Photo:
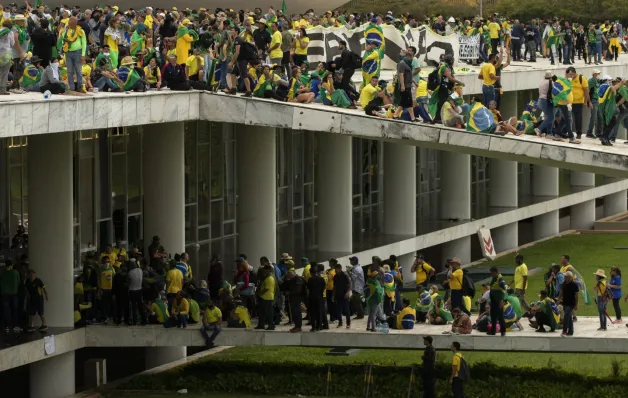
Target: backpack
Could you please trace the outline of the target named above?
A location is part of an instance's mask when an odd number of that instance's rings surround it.
[[[469,380],[470,378],[470,370],[468,365],[465,359],[460,355],[460,367],[458,370],[458,377],[461,381],[465,382]]]
[[[439,87],[441,83],[440,78],[438,71],[439,68],[437,67],[428,75],[427,86],[428,90],[432,91]]]
[[[603,302],[613,301],[613,293],[611,289],[607,283],[604,294],[603,293],[602,298]],[[599,289],[600,284],[598,282],[597,288]]]
[[[361,56],[353,52],[351,52],[351,54],[350,59],[351,63],[350,67],[353,69],[359,69],[363,66],[362,65],[363,60]]]
[[[476,291],[474,282],[466,272],[467,271],[463,271],[462,291],[463,295],[464,296],[468,296],[472,298],[474,298]]]
[[[257,59],[258,57],[258,51],[256,46],[252,43],[251,43],[244,41],[244,42],[241,49],[242,54],[241,55],[241,59],[243,59],[247,61],[253,61]]]

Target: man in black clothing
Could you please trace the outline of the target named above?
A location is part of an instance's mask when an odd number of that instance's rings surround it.
[[[298,275],[292,270],[287,272],[285,280],[281,284],[281,290],[288,293],[289,302],[294,328],[290,329],[290,332],[301,332],[302,322],[301,308],[300,308],[303,297],[303,287],[304,281],[302,277]]]
[[[177,64],[176,59],[177,61],[176,55],[171,55],[168,59],[169,62],[164,69],[162,79],[170,90],[182,91],[186,91],[191,90],[191,86],[187,83],[187,79],[185,74],[185,70],[183,66]]]
[[[513,25],[511,29],[512,56],[513,61],[521,61],[521,51],[522,45],[524,38],[524,34],[523,27],[519,20],[515,20]]]
[[[435,398],[435,370],[436,352],[433,344],[433,340],[431,336],[424,336],[423,341],[425,346],[424,353],[422,357],[423,362],[422,370],[423,392],[424,390],[423,398]]]
[[[559,302],[562,302],[564,314],[563,325],[563,331],[561,337],[572,336],[574,333],[573,312],[578,310],[578,296],[579,288],[576,282],[575,284],[573,273],[570,271],[565,272],[565,280],[560,289]]]
[[[337,327],[339,328],[343,326],[342,319],[343,312],[345,313],[347,330],[348,328],[349,330],[351,321],[349,303],[349,299],[351,292],[351,282],[349,276],[343,272],[341,264],[337,263],[335,265],[334,288],[335,307],[337,312],[336,317],[338,319],[338,323]]]
[[[41,65],[44,69],[48,66],[52,57],[52,49],[57,45],[55,35],[49,29],[49,21],[45,18],[40,21],[41,26],[34,29],[31,35],[32,45],[33,43],[33,49],[32,53],[41,59]]]
[[[271,42],[271,36],[267,29],[266,24],[267,21],[262,17],[258,22],[258,28],[253,32],[253,36],[254,42],[258,50],[258,54],[261,59],[265,59],[267,53],[268,47]]]
[[[341,52],[340,56],[334,59],[335,69],[342,69],[343,71],[342,79],[337,87],[342,89],[348,93],[351,91],[350,88],[351,79],[355,72],[355,67],[353,59],[354,58],[352,53],[347,47],[346,41],[340,40],[339,43],[339,49]]]
[[[307,282],[309,297],[308,305],[309,309],[308,313],[310,314],[312,326],[311,331],[319,331],[326,327],[328,329],[324,294],[326,289],[326,284],[325,279],[321,276],[324,272],[324,266],[321,264],[316,264],[311,277]]]
[[[526,47],[524,55],[524,59],[526,58],[526,54],[529,53],[530,57],[529,62],[536,62],[536,41],[537,29],[534,24],[528,23],[525,30],[525,37]]]

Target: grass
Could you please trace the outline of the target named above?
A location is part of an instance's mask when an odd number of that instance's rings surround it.
[[[594,297],[593,287],[595,283],[594,273],[600,268],[605,271],[608,279],[610,279],[610,267],[623,264],[627,251],[612,249],[617,246],[626,246],[626,236],[621,234],[612,234],[606,235],[590,234],[578,235],[574,234],[555,238],[521,250],[520,252],[523,256],[529,270],[540,268],[537,273],[529,277],[528,286],[526,293],[527,302],[537,301],[539,291],[544,288],[543,276],[552,263],[560,263],[561,255],[566,254],[570,255],[571,263],[584,278],[590,296]],[[480,268],[489,268],[493,266],[502,267],[515,267],[514,254],[504,256],[493,261],[486,262],[476,267]],[[597,308],[594,303],[587,305],[580,301],[578,315],[591,316],[597,316]],[[402,295],[409,298],[413,304],[416,299],[416,292],[407,292]],[[622,299],[621,303],[622,311],[628,311],[628,305]],[[608,309],[610,316],[615,315],[611,304]],[[511,278],[506,276],[506,283],[510,284]],[[480,296],[477,290],[475,300]],[[624,294],[628,292],[624,290]]]
[[[226,393],[193,393],[181,394],[174,392],[166,392],[160,393],[156,392],[130,391],[116,391],[103,395],[107,398],[175,398],[173,397],[182,398],[235,398],[233,397],[242,398],[260,398],[260,395],[243,395],[239,393],[237,395]],[[264,398],[284,398],[287,396],[269,396],[265,395]],[[315,397],[308,397],[311,398],[317,398]]]
[[[414,364],[421,363],[421,351],[415,350],[386,350],[362,349],[357,354],[348,357],[326,356],[327,348],[285,347],[235,347],[205,358],[199,361],[243,360],[253,362],[259,362],[261,367],[263,363],[287,363],[294,362],[296,366],[303,363],[338,364],[360,364],[367,363],[383,365],[408,366]],[[490,362],[496,365],[511,368],[531,367],[536,369],[551,368],[575,373],[582,376],[603,377],[620,374],[625,375],[628,368],[628,355],[571,354],[559,353],[524,353],[486,352],[464,352],[465,358],[470,365],[482,362]],[[437,361],[450,364],[452,353],[440,350],[437,354]]]

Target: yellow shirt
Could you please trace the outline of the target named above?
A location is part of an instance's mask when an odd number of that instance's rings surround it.
[[[463,296],[463,303],[466,309],[470,312],[471,310],[471,297],[467,296]]]
[[[574,96],[573,91],[571,91],[568,96],[568,99],[566,100],[560,100],[558,101],[558,105],[565,105],[572,104],[573,102]]]
[[[151,15],[145,15],[145,19],[144,24],[146,25],[148,29],[152,30],[153,26],[153,16]]]
[[[272,276],[268,276],[262,283],[262,288],[264,292],[265,293],[261,294],[261,298],[265,300],[272,300],[274,299],[275,287],[275,278]]]
[[[585,90],[589,90],[588,80],[581,75],[577,75],[571,80],[572,86],[572,91],[573,99],[572,104],[583,104],[585,97]]]
[[[483,84],[489,86],[493,86],[496,81],[497,80],[490,77],[492,73],[492,75],[496,76],[496,72],[495,67],[492,63],[487,62],[482,65],[481,69],[481,73],[483,80]]]
[[[99,287],[104,290],[110,290],[112,289],[112,285],[113,277],[115,274],[115,272],[113,268],[109,268],[105,270],[100,269],[100,285]]]
[[[166,281],[168,286],[167,293],[176,293],[182,290],[183,280],[183,276],[180,270],[173,268],[167,272],[166,277]]]
[[[107,253],[105,252],[101,253],[101,259],[105,257],[109,257],[111,265],[117,261],[117,255],[116,253],[112,251],[111,253]]]
[[[160,68],[156,67],[152,70],[147,66],[145,67],[144,68],[145,78],[148,83],[154,84],[160,81],[161,73]],[[152,74],[153,71],[155,71],[155,75]]]
[[[416,282],[418,284],[422,284],[427,280],[429,273],[434,269],[427,263],[425,262],[419,265],[418,264],[415,272]]]
[[[416,98],[425,97],[429,96],[428,95],[427,83],[426,81],[421,79],[418,84],[416,92]]]
[[[92,69],[88,64],[84,64],[83,66],[82,64],[82,76],[85,78],[89,78],[89,77],[91,73]]]
[[[160,324],[163,324],[168,317],[169,319],[169,313],[167,307],[165,309],[166,313],[163,313],[162,309],[155,303],[154,302],[151,306],[151,312],[154,312],[157,320]]]
[[[606,292],[606,284],[607,284],[605,279],[601,279],[601,280],[597,282],[595,286],[595,290],[597,291],[597,296],[600,297],[604,296]]]
[[[311,278],[311,264],[307,264],[304,268],[303,273],[302,275],[306,282],[307,281]]]
[[[379,89],[378,88],[373,86],[369,83],[369,84],[365,85],[360,94],[360,99],[359,97],[360,105],[363,109],[364,108],[376,97],[379,91]]]
[[[527,265],[524,263],[515,268],[514,283],[515,281],[515,289],[527,289],[528,284],[526,280],[525,287],[524,286],[524,276],[528,276],[528,269]]]
[[[571,264],[566,264],[568,265],[562,266],[561,265],[560,272],[564,274],[564,272],[565,274],[570,266],[571,268]]]
[[[110,36],[106,34],[105,35],[105,44],[109,46],[110,47],[110,51],[113,51],[118,52],[118,41]]]
[[[278,45],[276,49],[272,50],[270,53],[270,58],[273,59],[282,58],[283,56],[283,51],[281,50],[282,38],[281,32],[277,31],[272,34],[271,44],[270,42],[270,47],[271,49],[274,45]]]
[[[250,316],[246,307],[242,306],[237,306],[235,310],[234,311],[234,318],[237,317],[237,318],[240,322],[240,323],[244,322],[246,328],[251,328],[251,323]]]
[[[328,279],[329,279],[327,275],[327,274],[324,273],[321,275],[323,279],[324,279],[326,284],[328,283]],[[326,293],[327,289],[323,290],[323,297],[326,298]]]
[[[193,55],[189,57],[188,57],[186,61],[186,65],[188,68],[188,77],[191,76],[196,76],[203,68],[205,63],[203,57],[199,56],[195,56]]]
[[[216,306],[215,305],[213,309],[210,309],[208,306],[205,310],[205,319],[207,323],[220,323],[222,320],[222,313],[220,309]]]
[[[296,45],[295,46],[295,54],[300,55],[307,55],[307,49],[310,39],[307,37],[303,37],[300,42],[299,38],[295,40]],[[301,41],[303,42],[304,46],[303,48],[301,45]]]
[[[491,40],[492,39],[497,39],[499,38],[500,26],[499,24],[495,22],[491,22],[490,24],[489,22],[488,28]]]
[[[453,277],[454,278],[450,279],[449,285],[451,290],[462,290],[463,272],[460,268],[455,271],[454,271],[452,275]]]
[[[171,308],[171,312],[177,312],[180,314],[184,315],[188,315],[189,313],[189,303],[187,299],[183,298],[182,298],[180,303],[178,304],[176,303],[176,299],[174,300]]]
[[[460,369],[461,363],[461,358],[463,358],[462,354],[460,353],[455,353],[452,359],[452,367],[454,366],[457,368],[456,369],[453,374],[453,377],[457,377]]]
[[[334,282],[333,280],[336,274],[335,269],[331,269],[327,271],[327,285],[326,289],[331,291],[334,287]]]

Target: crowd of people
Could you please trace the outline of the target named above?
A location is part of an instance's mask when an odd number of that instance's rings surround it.
[[[89,92],[107,91],[184,90],[196,89],[300,103],[317,103],[344,108],[362,108],[367,115],[415,122],[438,123],[475,132],[503,134],[536,134],[577,144],[583,131],[582,107],[592,108],[586,136],[599,137],[604,145],[613,145],[620,124],[626,122],[625,85],[623,80],[595,73],[586,79],[569,66],[565,78],[547,75],[539,90],[539,100],[528,103],[521,115],[501,116],[501,72],[513,61],[536,61],[537,55],[572,66],[577,56],[588,64],[616,60],[624,45],[624,29],[620,21],[583,25],[553,18],[522,23],[517,19],[493,15],[486,20],[479,16],[467,19],[437,17],[421,19],[407,13],[399,15],[332,11],[317,16],[312,10],[290,15],[284,10],[244,10],[220,9],[160,9],[122,10],[116,5],[83,10],[79,6],[33,7],[26,2],[25,6],[4,6],[0,31],[0,95],[18,94],[28,91],[85,95]],[[442,55],[438,66],[427,76],[422,76],[417,48],[410,46],[400,52],[396,70],[389,82],[380,78],[386,43],[382,28],[388,24],[401,30],[425,26],[442,35],[481,36],[478,61],[484,61],[478,78],[483,81],[482,95],[465,104],[463,96],[464,83],[455,76],[455,54]],[[364,28],[365,43],[364,52],[348,48],[345,41],[338,41],[338,57],[314,66],[308,63],[309,29],[316,26],[331,27]],[[356,71],[361,73],[362,83],[357,85],[352,81]]]

